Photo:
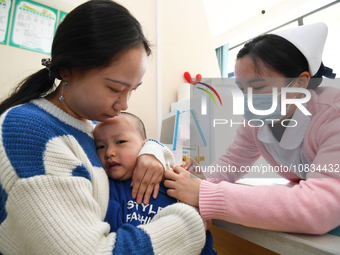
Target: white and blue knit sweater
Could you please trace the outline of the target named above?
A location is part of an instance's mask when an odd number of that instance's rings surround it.
[[[108,224],[103,221],[108,206],[109,192],[108,180],[105,172],[96,154],[95,146],[92,136],[93,126],[91,122],[83,122],[72,117],[45,99],[39,99],[27,104],[15,107],[2,114],[0,120],[1,129],[0,134],[0,254],[145,254],[199,254],[205,242],[205,232],[203,222],[195,209],[187,205],[179,203],[169,206],[160,212],[151,223],[137,227],[129,225],[124,225],[115,233],[109,233],[110,228]]]

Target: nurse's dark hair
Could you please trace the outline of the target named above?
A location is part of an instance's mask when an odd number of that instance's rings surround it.
[[[146,139],[147,139],[145,126],[143,122],[140,118],[133,114],[128,112],[121,112],[122,115],[124,115],[128,116],[135,121],[136,125],[135,127],[143,140]]]
[[[261,73],[263,69],[263,63],[265,64],[265,68],[273,69],[281,73],[288,78],[295,78],[305,71],[309,71],[309,68],[307,60],[303,54],[291,43],[282,37],[272,34],[265,34],[257,37],[246,43],[242,49],[237,53],[237,60],[246,56],[250,56],[255,66],[255,70],[257,73]],[[310,89],[314,89],[319,86],[322,80],[322,76],[319,69],[318,73],[311,78],[307,88]]]
[[[149,57],[151,53],[150,44],[144,35],[140,24],[131,14],[126,8],[110,0],[91,0],[77,7],[69,13],[66,16],[57,29],[53,40],[51,54],[51,62],[48,69],[44,68],[40,70],[21,81],[13,91],[11,95],[0,104],[0,115],[11,107],[25,103],[50,93],[55,87],[55,79],[61,80],[60,72],[60,68],[77,68],[82,71],[87,71],[96,68],[107,67],[123,53],[128,50],[135,47],[143,47]]]

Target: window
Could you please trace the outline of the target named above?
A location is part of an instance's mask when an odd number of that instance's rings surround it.
[[[296,19],[286,24],[268,32],[269,33],[281,30],[290,28],[296,26],[306,24],[310,24],[318,22],[324,22],[328,27],[328,35],[325,46],[323,54],[323,62],[325,66],[332,68],[334,73],[338,73],[336,77],[340,77],[340,51],[338,45],[340,41],[340,5],[339,1],[337,1],[328,5],[303,16]],[[231,48],[228,53],[228,61],[227,67],[228,77],[234,77],[234,67],[237,55],[239,51],[244,45],[246,42]]]
[[[232,48],[234,49],[229,50],[228,57],[228,63],[227,68],[228,74],[228,78],[233,77],[234,77],[234,67],[236,60],[237,55],[239,51],[244,45],[243,43],[242,45]]]

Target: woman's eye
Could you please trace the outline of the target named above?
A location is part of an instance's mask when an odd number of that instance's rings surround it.
[[[124,87],[115,86],[115,87],[108,86],[109,89],[115,93],[119,93],[123,91]]]
[[[118,141],[117,144],[121,144],[127,142],[123,140],[120,141]]]
[[[99,150],[105,148],[105,146],[101,145],[97,146],[96,145],[96,150]]]
[[[265,87],[266,86],[263,86],[259,87],[253,87],[254,90],[259,90]]]
[[[121,91],[113,88],[109,88],[115,93],[120,93]]]

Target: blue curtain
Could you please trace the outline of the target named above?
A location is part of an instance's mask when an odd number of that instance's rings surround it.
[[[228,78],[227,66],[228,62],[228,54],[229,48],[228,43],[216,49],[216,53],[218,61],[219,67],[220,67],[221,75],[222,78]]]

